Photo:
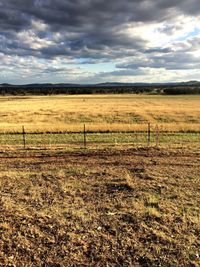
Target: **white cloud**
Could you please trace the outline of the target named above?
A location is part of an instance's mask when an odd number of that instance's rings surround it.
[[[131,23],[127,24],[125,29],[123,29],[130,38],[138,37],[142,38],[147,42],[147,46],[152,48],[153,47],[158,47],[169,46],[173,42],[182,40],[182,41],[186,40],[188,36],[191,33],[195,34],[195,30],[196,31],[200,30],[200,17],[195,17],[184,15],[182,14],[175,18],[170,20],[157,23],[151,22],[153,23],[143,23],[145,22]]]
[[[23,31],[18,33],[17,36],[18,40],[29,47],[29,48],[37,50],[38,49],[44,48],[54,44],[55,43],[51,40],[44,38],[39,38],[33,30],[29,30],[27,31]]]

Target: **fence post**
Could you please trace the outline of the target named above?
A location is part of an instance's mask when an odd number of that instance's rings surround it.
[[[26,134],[24,126],[22,126],[22,132],[23,140],[23,144],[24,150],[26,147],[26,135],[25,137]]]
[[[151,137],[151,125],[149,121],[148,123],[147,136],[147,141],[148,147],[150,145]]]
[[[86,127],[84,123],[84,148],[85,150],[87,145],[86,142]]]

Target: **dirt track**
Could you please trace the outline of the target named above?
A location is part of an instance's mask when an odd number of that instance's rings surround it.
[[[174,159],[177,163],[174,164],[183,164],[182,160],[186,164],[194,164],[200,162],[200,151],[187,149],[171,149],[148,148],[144,148],[140,148],[124,149],[118,150],[114,149],[96,150],[85,150],[73,152],[58,150],[26,150],[8,151],[0,152],[0,163],[4,163],[5,161],[11,163],[17,161],[21,162],[25,161],[29,163],[41,160],[41,162],[45,163],[55,162],[59,163],[60,161],[65,162],[73,162],[77,159],[81,164],[81,162],[85,163],[85,159],[89,163],[95,161],[96,164],[103,163],[107,160],[120,158],[121,163],[124,163],[123,158],[126,160],[131,158],[137,160],[140,158],[153,159],[157,159],[159,164],[159,159],[173,160]]]

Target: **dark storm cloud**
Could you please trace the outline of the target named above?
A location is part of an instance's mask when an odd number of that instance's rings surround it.
[[[191,15],[196,15],[200,13],[200,2],[197,0],[169,0],[165,1],[161,0],[156,0],[158,1],[155,1],[158,7],[158,8],[162,9],[169,8],[177,8],[183,12],[183,13]]]
[[[0,53],[4,56],[18,56],[23,58],[32,57],[39,59],[51,59],[56,57],[74,59],[84,59],[82,63],[94,63],[115,60],[121,60],[129,58],[129,63],[123,64],[118,64],[118,68],[125,69],[109,73],[113,75],[130,75],[135,69],[135,75],[144,73],[139,68],[151,68],[184,69],[197,68],[199,65],[195,57],[187,53],[191,52],[194,47],[199,48],[199,39],[189,40],[187,44],[179,44],[180,52],[174,52],[172,47],[148,47],[148,43],[142,35],[136,35],[127,33],[127,24],[136,25],[140,23],[148,26],[151,23],[171,21],[171,22],[158,30],[167,35],[172,34],[183,26],[172,24],[180,14],[189,15],[200,15],[200,0],[87,0],[0,0]],[[47,73],[63,71],[57,68],[53,69],[48,69]],[[141,54],[145,60],[141,60]],[[186,54],[182,53],[185,49]]]
[[[200,14],[200,4],[199,0],[139,0],[84,0],[86,1],[78,0],[28,0],[1,0],[0,6],[3,14],[2,18],[6,25],[21,25],[32,16],[42,20],[59,31],[61,26],[65,29],[70,27],[79,31],[79,28],[83,27],[89,29],[94,25],[100,27],[104,25],[111,26],[115,26],[125,22],[136,21],[146,22],[151,21],[159,21],[170,17],[176,14],[176,9],[186,14]]]
[[[124,48],[138,49],[145,44],[141,37],[131,38],[121,32],[119,34],[119,29],[123,29],[123,23],[133,20],[133,14],[130,10],[135,10],[138,4],[133,1],[75,1],[34,1],[12,0],[8,1],[2,0],[1,5],[3,11],[0,20],[0,24],[1,36],[7,37],[7,40],[4,40],[4,49],[7,41],[7,49],[1,52],[8,54],[13,53],[22,56],[24,50],[24,55],[27,55],[27,51],[32,55],[45,58],[63,55],[81,57],[99,57],[98,52],[109,58],[111,55],[110,50]],[[47,38],[51,39],[51,34],[60,33],[60,37],[51,46],[43,48],[37,48],[37,54],[20,40],[18,42],[18,33],[29,30],[27,29],[32,29],[37,37],[41,39]],[[35,19],[44,23],[48,26],[44,31],[32,28],[31,24]],[[13,49],[10,49],[10,39],[13,43]],[[13,35],[9,38],[8,32]],[[17,45],[21,43],[21,48]],[[107,53],[104,55],[104,50]]]

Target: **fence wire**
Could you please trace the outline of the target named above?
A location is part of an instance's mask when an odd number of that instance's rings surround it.
[[[18,133],[0,133],[0,147],[5,147],[16,146],[24,148],[41,147],[41,148],[46,147],[50,148],[59,146],[68,147],[83,147],[87,148],[92,147],[97,147],[104,146],[102,147],[117,146],[172,146],[200,146],[200,133],[168,132],[151,132],[150,135],[146,132],[105,132],[107,133],[99,132],[88,132],[84,132],[74,133],[24,133],[26,132]]]

